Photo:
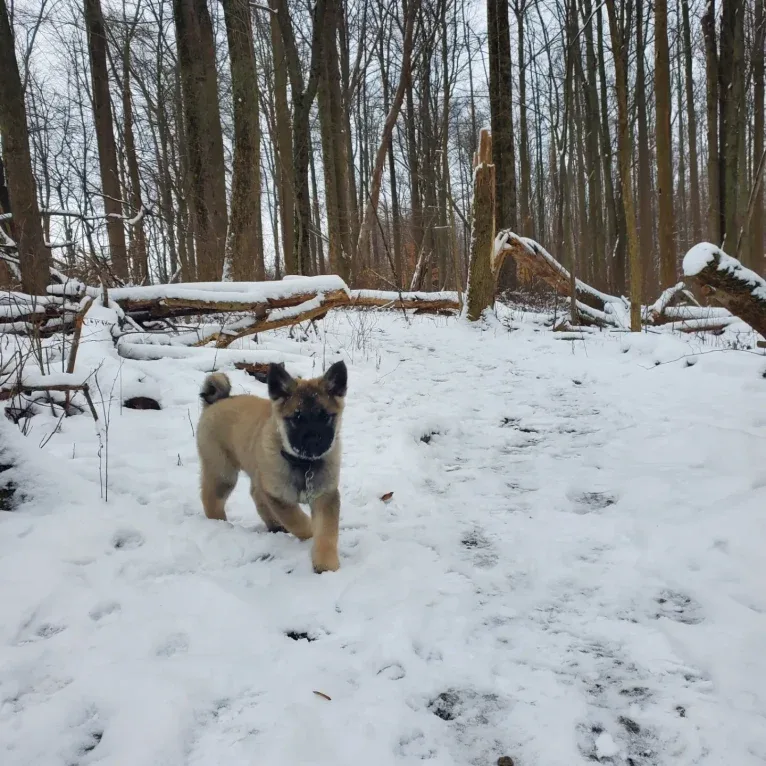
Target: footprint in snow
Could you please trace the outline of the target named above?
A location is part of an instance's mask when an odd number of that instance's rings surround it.
[[[115,550],[129,550],[139,548],[144,544],[145,540],[143,536],[139,531],[132,529],[121,529],[116,532],[112,539],[112,545]]]
[[[189,648],[189,641],[188,637],[185,633],[179,632],[168,635],[156,651],[157,656],[164,657],[171,657],[178,654],[185,654]]]
[[[583,492],[570,497],[575,505],[574,510],[577,514],[583,515],[603,510],[617,503],[617,496],[608,492],[595,491],[591,492]]]
[[[659,607],[654,616],[657,619],[664,617],[673,621],[689,625],[700,624],[704,619],[701,605],[686,594],[670,590],[665,590],[654,600]]]
[[[89,613],[90,618],[96,622],[98,622],[110,615],[117,613],[121,611],[121,606],[118,602],[112,601],[97,604]]]

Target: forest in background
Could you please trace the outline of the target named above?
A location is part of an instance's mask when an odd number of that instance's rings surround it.
[[[291,274],[337,273],[355,287],[464,290],[471,242],[473,165],[480,127],[492,125],[496,226],[533,238],[594,287],[650,300],[678,279],[680,260],[691,245],[708,239],[763,274],[764,70],[764,2],[677,0],[545,0],[318,0],[311,2],[226,0],[0,0],[0,250],[12,267],[17,255],[26,292],[44,292],[50,265],[89,281],[134,284],[178,281],[255,280]],[[513,289],[526,276],[507,258],[499,286]]]

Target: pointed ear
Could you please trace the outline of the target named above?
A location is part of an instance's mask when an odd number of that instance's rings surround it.
[[[340,361],[333,364],[325,373],[323,378],[328,394],[337,397],[342,397],[346,396],[348,372],[344,361]]]
[[[268,392],[270,399],[275,400],[284,399],[291,395],[295,387],[295,381],[286,370],[283,363],[277,364],[271,363],[268,370],[267,379]]]

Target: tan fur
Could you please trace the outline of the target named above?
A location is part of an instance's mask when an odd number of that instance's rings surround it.
[[[333,571],[339,569],[338,536],[340,497],[338,490],[341,450],[339,435],[344,401],[342,396],[329,396],[323,378],[293,380],[294,387],[286,398],[273,401],[251,395],[226,396],[231,385],[225,375],[219,373],[208,377],[202,390],[203,399],[211,391],[226,391],[222,398],[216,399],[203,410],[197,430],[197,441],[201,470],[201,499],[207,518],[226,520],[225,503],[235,486],[241,470],[251,479],[251,494],[258,513],[270,531],[286,530],[302,540],[313,537],[312,562],[316,572]],[[283,418],[292,415],[305,395],[310,396],[335,418],[335,440],[310,480],[312,492],[303,492],[296,484],[296,471],[280,453],[286,446],[280,426]],[[311,507],[311,518],[298,505],[306,501]]]

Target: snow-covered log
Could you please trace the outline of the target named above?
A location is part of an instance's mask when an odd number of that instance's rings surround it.
[[[454,291],[429,292],[423,291],[408,292],[365,290],[350,290],[350,306],[355,307],[377,307],[391,309],[412,309],[423,312],[454,311],[459,311],[461,307],[460,295]]]
[[[543,281],[563,296],[569,296],[571,292],[569,271],[543,248],[540,244],[529,238],[521,237],[509,230],[503,230],[498,233],[495,239],[494,256],[492,266],[493,274],[497,277],[505,257],[509,255],[533,276]],[[576,278],[576,300],[603,313],[608,303],[622,303],[622,299],[602,292]]]
[[[716,246],[709,243],[700,243],[692,248],[686,255],[683,262],[683,271],[686,276],[695,279],[704,293],[766,338],[766,281],[756,273],[746,268],[736,259],[729,256]]]
[[[273,350],[239,350],[224,348],[198,348],[185,346],[149,344],[131,342],[123,338],[117,344],[118,354],[124,358],[141,361],[151,361],[168,359],[181,361],[196,369],[207,372],[228,368],[247,369],[252,366],[265,365],[272,363],[283,363],[291,374],[303,374],[310,373],[311,361],[305,357]]]

